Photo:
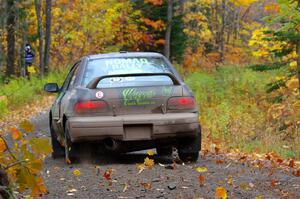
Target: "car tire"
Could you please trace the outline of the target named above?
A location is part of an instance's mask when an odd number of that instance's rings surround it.
[[[50,129],[51,139],[52,149],[53,151],[51,155],[53,159],[55,159],[59,158],[64,157],[65,153],[65,150],[63,146],[62,147],[60,143],[57,139],[57,137],[55,131],[53,127],[52,122],[50,124]]]
[[[172,146],[167,146],[165,147],[157,147],[156,150],[158,156],[172,156],[173,150]]]
[[[65,126],[64,137],[65,135],[64,140],[65,160],[67,164],[71,164],[76,160],[77,156],[77,150],[78,146],[71,142],[71,141],[69,133],[69,123],[70,122],[66,121]]]
[[[198,160],[199,156],[199,152],[201,149],[201,130],[199,130],[199,131],[196,136],[197,137],[181,139],[179,143],[178,150],[178,155],[180,159],[184,162],[195,162]]]

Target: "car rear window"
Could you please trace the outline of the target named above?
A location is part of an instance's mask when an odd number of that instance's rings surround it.
[[[97,77],[101,76],[110,75],[142,73],[172,73],[170,67],[166,64],[164,60],[160,58],[139,57],[133,58],[106,58],[91,60],[88,63],[84,75],[82,84],[85,86],[92,80]],[[147,76],[134,77],[136,76],[128,77],[117,77],[104,79],[100,81],[97,87],[105,88],[116,87],[144,86],[165,85],[172,85],[173,83],[171,79],[167,76],[158,75],[156,76]]]

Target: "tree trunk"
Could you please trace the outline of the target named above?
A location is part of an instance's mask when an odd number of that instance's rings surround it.
[[[167,19],[167,27],[165,37],[165,41],[164,54],[169,60],[170,58],[170,48],[171,36],[172,26],[173,10],[173,0],[168,0],[168,4]]]
[[[222,0],[222,24],[220,34],[220,51],[221,59],[220,57],[222,64],[225,60],[225,33],[226,17],[226,4],[225,0]]]
[[[214,14],[215,30],[215,47],[218,51],[219,49],[220,37],[219,22],[219,16],[218,18],[219,9],[218,0],[215,0]]]
[[[10,197],[10,193],[11,195],[9,188],[9,182],[7,174],[5,171],[6,170],[0,169],[0,187],[4,188],[5,189],[0,189],[0,198],[7,199],[11,198]]]
[[[300,90],[300,41],[298,41],[296,45],[297,53],[297,75],[299,83],[299,92]]]
[[[50,59],[50,55],[51,37],[51,18],[52,18],[51,14],[52,4],[52,0],[46,0],[46,20],[45,43],[45,47],[44,62],[45,72],[47,73],[49,71]]]
[[[298,84],[299,82],[298,88],[299,86],[299,92],[300,90],[300,41],[297,41],[296,47],[297,53],[297,70]],[[299,13],[300,5],[300,0],[298,0],[298,10],[297,10]],[[300,34],[299,31],[298,34]]]
[[[15,74],[14,64],[15,62],[15,28],[16,24],[15,7],[14,0],[7,0],[7,10],[8,14],[7,23],[6,30],[7,28],[7,63],[6,76],[10,76]]]
[[[4,30],[5,29],[6,19],[5,12],[6,8],[6,4],[4,0],[0,0],[0,29]],[[1,67],[5,64],[3,64],[5,58],[5,54],[4,47],[3,45],[5,36],[4,36],[5,34],[2,30],[0,33],[0,69],[1,71]]]
[[[39,0],[34,0],[36,12],[37,17],[38,29],[39,45],[39,59],[40,75],[43,76],[44,74],[44,67],[43,50],[43,37],[42,24],[41,7],[41,1]]]

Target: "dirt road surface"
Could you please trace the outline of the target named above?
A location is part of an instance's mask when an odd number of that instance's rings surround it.
[[[280,169],[258,168],[252,166],[246,162],[242,163],[227,159],[221,155],[208,155],[199,159],[197,163],[189,164],[178,163],[173,169],[173,159],[154,156],[155,166],[151,169],[146,169],[138,174],[137,164],[143,163],[148,154],[144,151],[121,155],[100,155],[95,157],[82,159],[71,165],[66,165],[63,159],[58,159],[54,160],[50,157],[46,157],[43,175],[49,193],[41,198],[117,198],[123,199],[128,198],[182,198],[186,199],[191,198],[215,198],[217,187],[222,187],[226,189],[228,198],[253,198],[260,197],[264,199],[289,198],[300,199],[300,177],[294,176],[291,172]],[[49,137],[47,112],[43,112],[33,119],[36,126],[37,134],[42,137]],[[112,168],[111,185],[108,180],[103,177],[104,172]],[[200,173],[195,169],[198,167],[207,168],[207,172]],[[77,176],[72,173],[76,169],[80,171],[80,175]],[[199,175],[202,175],[205,179],[199,182]],[[220,164],[215,163],[218,160],[222,160]]]

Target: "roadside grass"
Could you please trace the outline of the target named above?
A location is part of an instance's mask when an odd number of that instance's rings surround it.
[[[47,94],[43,91],[44,83],[55,82],[61,85],[66,75],[67,70],[61,70],[59,71],[53,71],[43,78],[36,76],[32,76],[30,80],[25,78],[21,78],[11,79],[8,84],[0,83],[0,119],[11,111],[21,107],[33,101],[38,100],[44,95]]]
[[[209,143],[222,143],[222,147],[229,149],[239,149],[245,152],[263,153],[272,151],[286,158],[295,158],[300,159],[300,139],[292,140],[283,140],[282,132],[270,129],[268,125],[268,109],[271,104],[267,101],[268,97],[266,85],[274,81],[277,76],[281,76],[285,71],[281,69],[265,71],[255,71],[249,68],[234,66],[232,67],[224,67],[212,73],[204,72],[197,72],[190,75],[186,78],[186,82],[193,91],[198,101],[201,115],[200,120],[203,127],[203,134],[204,142]]]

